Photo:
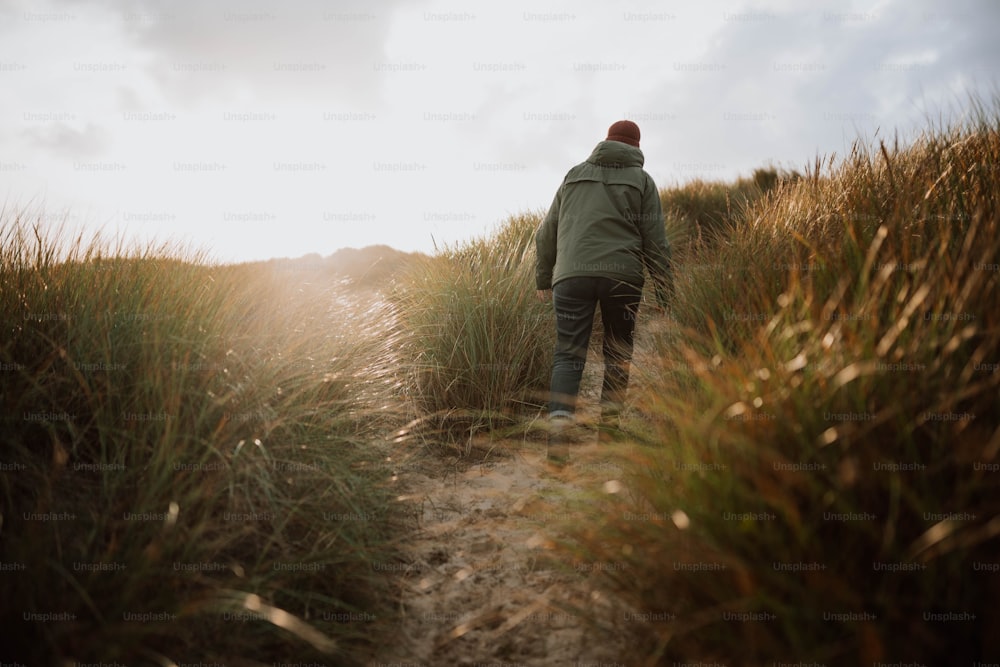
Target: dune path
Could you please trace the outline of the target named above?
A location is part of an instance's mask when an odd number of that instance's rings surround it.
[[[559,470],[546,463],[544,441],[533,440],[493,442],[495,454],[471,465],[464,458],[461,467],[421,459],[422,469],[406,468],[400,473],[402,501],[412,507],[420,527],[405,547],[407,562],[398,566],[403,623],[395,646],[389,646],[373,665],[451,665],[464,666],[621,665],[626,634],[622,628],[625,613],[592,586],[593,571],[606,565],[575,561],[557,556],[553,541],[560,538],[559,524],[587,520],[587,507],[593,507],[593,492],[603,492],[606,484],[621,477],[623,470],[596,441],[594,434],[574,447],[571,465]],[[572,609],[587,609],[589,621],[574,613]]]

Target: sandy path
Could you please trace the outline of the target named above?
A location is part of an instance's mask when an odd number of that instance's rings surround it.
[[[622,467],[609,458],[607,448],[598,448],[594,434],[575,448],[573,463],[562,471],[547,466],[543,441],[504,442],[502,456],[460,470],[447,468],[401,473],[401,483],[407,492],[403,501],[412,505],[421,526],[406,548],[408,562],[400,568],[403,622],[397,646],[391,646],[373,665],[454,665],[461,666],[622,665],[624,633],[616,620],[624,616],[587,583],[595,564],[560,560],[551,547],[560,522],[587,520],[588,492],[601,492],[606,482],[620,478]],[[594,627],[569,610],[586,607],[589,616],[603,627]]]
[[[418,518],[419,530],[408,540],[407,561],[399,575],[403,621],[395,644],[369,666],[550,667],[624,667],[635,662],[623,658],[636,624],[623,621],[629,611],[593,590],[594,571],[610,564],[571,560],[557,555],[551,540],[560,537],[560,523],[598,522],[593,497],[606,491],[606,483],[622,479],[624,445],[599,445],[592,431],[573,447],[570,466],[558,471],[545,461],[545,442],[540,438],[491,443],[501,453],[480,464],[466,458],[461,469],[436,457],[414,456],[415,466],[404,466],[398,478],[406,500]],[[580,392],[582,420],[595,421],[602,374],[599,327],[595,327]],[[634,368],[648,360],[651,336],[669,324],[655,319],[638,326]],[[630,393],[643,381],[634,369]],[[485,443],[479,451],[488,451],[492,445]],[[585,609],[585,616],[572,612]]]

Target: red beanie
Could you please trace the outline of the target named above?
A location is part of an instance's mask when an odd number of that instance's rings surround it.
[[[639,128],[634,122],[627,120],[622,120],[616,122],[609,127],[607,140],[616,141],[639,147],[640,141],[640,132]]]

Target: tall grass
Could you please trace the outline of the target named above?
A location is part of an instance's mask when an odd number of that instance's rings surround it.
[[[546,403],[554,338],[552,305],[537,303],[534,293],[534,234],[545,212],[534,212],[509,217],[492,235],[440,249],[434,256],[418,259],[402,277],[391,299],[398,309],[403,338],[401,370],[419,422],[434,427],[436,434],[466,434],[480,430],[496,430],[514,423],[519,416],[534,414]],[[708,238],[739,224],[747,206],[778,185],[798,178],[797,174],[772,168],[755,170],[753,178],[741,179],[732,184],[697,182],[661,191],[661,199],[667,214],[670,245],[681,248],[706,246]],[[598,318],[592,349],[600,347],[600,323]]]
[[[750,208],[745,225],[737,225],[711,249],[692,247],[689,260],[701,270],[678,273],[675,325],[655,337],[655,355],[643,363],[641,410],[654,424],[653,446],[634,449],[636,464],[623,492],[605,498],[602,518],[578,529],[567,550],[590,561],[616,561],[600,578],[636,610],[637,631],[645,640],[632,658],[651,665],[697,660],[756,666],[778,662],[968,664],[1000,655],[997,562],[1000,551],[1000,272],[1000,112],[981,108],[970,121],[931,128],[908,146],[858,143],[846,158],[821,162],[805,179],[781,186]]]
[[[64,241],[34,224],[27,213],[7,210],[0,218],[0,316],[4,329],[0,351],[2,381],[0,562],[9,568],[0,577],[4,656],[28,664],[76,662],[265,662],[293,657],[359,665],[391,621],[390,582],[375,564],[392,560],[399,521],[377,449],[366,445],[374,415],[394,391],[388,353],[394,344],[380,313],[351,307],[345,296],[323,286],[303,284],[293,274],[269,275],[246,267],[214,266],[204,256],[170,247],[127,248],[98,239]]]
[[[534,280],[534,234],[542,215],[535,213],[510,217],[493,236],[439,249],[434,256],[417,261],[400,282],[392,298],[399,312],[403,336],[401,369],[409,395],[421,419],[459,433],[508,426],[520,415],[536,412],[546,401],[554,340],[552,306],[536,300]]]
[[[752,177],[741,177],[731,182],[697,179],[677,185],[662,188],[660,192],[661,205],[668,222],[672,222],[676,228],[688,228],[691,238],[703,243],[708,243],[743,223],[747,210],[767,193],[785,184],[793,183],[803,176],[796,171],[772,167],[762,167],[754,170]]]

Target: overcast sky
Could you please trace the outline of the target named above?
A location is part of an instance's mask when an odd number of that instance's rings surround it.
[[[819,154],[842,153],[856,136],[911,134],[938,113],[960,113],[972,91],[991,97],[1000,63],[1000,4],[992,0],[955,0],[666,2],[387,0],[358,1],[280,0],[0,0],[0,189],[7,206],[44,210],[44,218],[139,238],[178,239],[208,251],[219,262],[295,256],[382,243],[411,252],[487,233],[509,214],[547,207],[565,172],[588,155],[613,121],[628,117],[640,125],[647,169],[660,187],[699,178],[730,179],[766,164],[800,169]]]

